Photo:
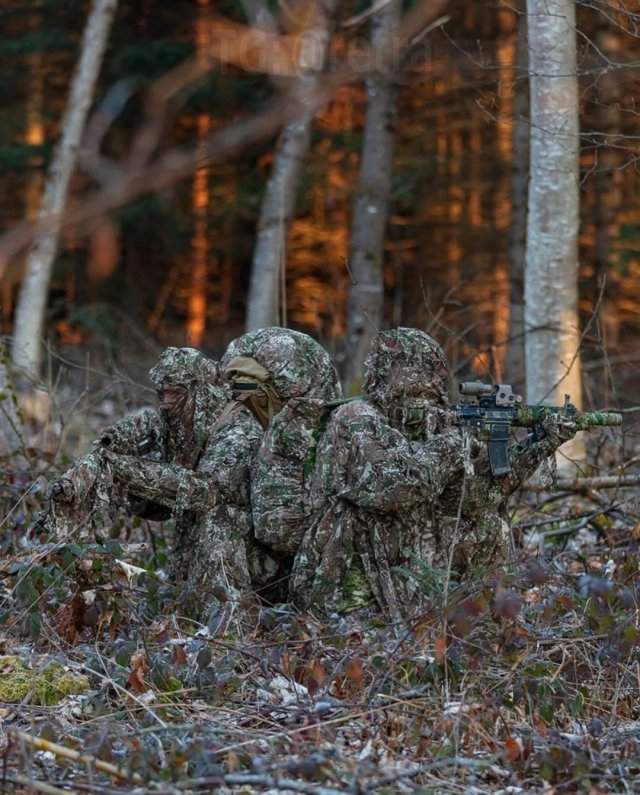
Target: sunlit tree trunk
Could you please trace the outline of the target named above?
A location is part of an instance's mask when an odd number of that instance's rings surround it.
[[[601,329],[605,347],[616,347],[619,343],[619,315],[615,300],[620,298],[616,281],[619,276],[619,269],[612,268],[612,243],[619,238],[620,230],[621,181],[623,177],[620,153],[615,144],[621,132],[621,111],[624,95],[624,84],[616,71],[604,70],[598,81],[598,100],[595,110],[596,133],[601,134],[601,145],[595,151],[595,277],[592,286],[592,300],[597,300],[603,279],[607,280],[600,313]],[[607,25],[597,33],[596,42],[599,49],[613,61],[621,62],[625,58],[619,34]]]
[[[17,463],[24,446],[22,420],[15,401],[16,393],[10,372],[9,349],[0,339],[0,455],[13,457],[13,463]],[[24,141],[28,146],[36,148],[42,147],[45,137],[43,112],[44,98],[44,86],[43,55],[41,51],[36,51],[27,55],[26,62],[29,76],[26,106]],[[43,182],[43,172],[42,153],[38,153],[29,159],[29,172],[26,182],[24,205],[25,216],[30,219],[37,217]],[[13,306],[14,290],[19,278],[22,263],[14,262],[2,279],[2,316],[4,328],[9,330]],[[42,0],[36,0],[33,5],[33,16],[30,28],[37,31],[42,26]]]
[[[29,158],[24,200],[24,211],[27,218],[32,220],[36,217],[40,203],[43,181],[43,162],[42,151],[37,151],[45,142],[45,133],[43,113],[44,95],[44,67],[42,51],[37,50],[26,56],[26,67],[29,75],[26,102],[24,141],[27,146],[36,148],[36,154]],[[14,290],[19,282],[23,263],[14,262],[5,272],[0,284],[2,315],[2,328],[8,333],[10,329],[13,312]],[[42,0],[37,0],[33,4],[33,9],[30,30],[37,31],[42,25]]]
[[[262,204],[253,259],[247,310],[246,326],[248,331],[283,322],[286,316],[285,297],[283,291],[286,248],[289,226],[294,212],[298,183],[302,165],[309,149],[312,123],[316,111],[305,110],[305,97],[316,85],[325,63],[330,35],[330,22],[338,0],[325,0],[317,3],[315,21],[304,37],[304,44],[301,48],[299,66],[301,73],[292,97],[300,102],[303,109],[299,117],[285,126],[277,142],[270,179],[267,184]]]
[[[41,341],[48,290],[52,268],[58,247],[60,226],[59,220],[64,212],[69,184],[74,168],[78,149],[91,103],[99,71],[118,0],[94,0],[84,31],[80,57],[73,77],[66,111],[61,124],[61,137],[50,165],[39,216],[50,221],[47,229],[28,252],[16,314],[13,356],[15,364],[37,373],[41,358]]]
[[[579,126],[576,58],[575,4],[573,0],[527,0],[530,73],[531,134],[529,200],[525,282],[526,368],[528,401],[562,403],[565,393],[569,393],[574,403],[580,407],[582,398],[579,351],[578,278],[579,170]],[[576,456],[581,453],[577,443],[567,454]]]
[[[360,168],[360,174],[353,210],[349,251],[349,271],[351,279],[348,307],[345,371],[345,382],[348,392],[358,388],[364,361],[369,349],[371,340],[382,325],[384,302],[384,246],[392,172],[395,106],[394,74],[389,70],[375,75],[367,80],[368,101]],[[371,41],[373,49],[380,51],[390,43],[397,30],[402,8],[402,0],[391,0],[371,21]]]
[[[513,220],[513,210],[510,174],[513,167],[513,141],[515,86],[514,76],[517,54],[517,17],[512,9],[505,8],[498,11],[499,31],[496,42],[496,55],[499,68],[498,79],[499,114],[496,126],[498,155],[500,159],[500,175],[494,190],[494,227],[502,240],[507,239]],[[509,259],[507,248],[498,243],[494,267],[494,331],[493,364],[494,378],[503,383],[506,369],[508,341],[511,322],[510,309]]]
[[[512,147],[511,170],[511,221],[509,229],[509,339],[506,362],[506,379],[520,391],[525,391],[524,283],[529,161],[529,131],[528,114],[529,108],[527,71],[528,65],[527,26],[524,0],[515,7],[519,10],[516,52],[514,71],[511,143]]]
[[[192,240],[191,284],[188,301],[187,338],[190,345],[198,347],[202,344],[206,327],[207,307],[207,278],[210,250],[208,229],[210,196],[209,186],[210,168],[205,163],[195,171],[192,186],[192,202],[194,226]],[[194,31],[197,56],[203,58],[208,57],[210,21],[208,15],[209,0],[198,0],[200,10],[196,18]],[[211,120],[208,113],[199,113],[197,119],[197,135],[199,144],[205,140],[211,129]]]

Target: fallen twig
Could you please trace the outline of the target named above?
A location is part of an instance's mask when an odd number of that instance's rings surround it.
[[[462,757],[451,757],[453,758],[439,759],[429,763],[417,765],[416,767],[393,773],[378,779],[363,787],[360,791],[364,793],[373,793],[378,792],[381,788],[397,782],[403,779],[412,778],[441,769],[453,767],[476,768],[474,769],[491,767],[491,760],[473,759]]]
[[[181,781],[176,783],[171,789],[136,789],[137,795],[175,795],[177,791],[195,790],[204,789],[211,791],[222,786],[248,786],[277,791],[291,791],[301,793],[305,795],[350,795],[358,790],[350,787],[341,789],[337,789],[309,782],[305,782],[294,779],[280,778],[276,776],[265,774],[237,773],[230,773]]]
[[[550,486],[534,483],[529,483],[525,484],[524,489],[532,492],[567,491],[584,492],[593,489],[613,489],[621,487],[629,487],[640,486],[640,475],[627,475],[615,476],[606,476],[579,478],[572,479],[568,478],[557,479]]]
[[[39,781],[28,776],[17,773],[13,773],[7,776],[7,781],[21,785],[25,787],[30,791],[34,790],[49,795],[68,795],[76,790],[66,789],[62,789],[45,782]]]
[[[210,786],[223,783],[232,786],[254,786],[266,789],[289,790],[310,795],[344,795],[355,790],[349,789],[336,789],[292,779],[283,779],[268,775],[250,774],[225,774],[216,779],[202,779],[198,781],[185,782],[178,785],[180,789],[189,789],[195,786]]]
[[[13,730],[10,735],[16,740],[31,746],[38,750],[50,752],[59,757],[83,764],[119,779],[139,783],[143,782],[142,776],[102,760],[90,754],[84,754],[75,750],[39,737],[34,736],[18,730]],[[57,793],[62,791],[54,788]]]

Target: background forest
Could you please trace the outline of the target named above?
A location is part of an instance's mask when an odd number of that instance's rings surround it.
[[[640,449],[637,442],[640,326],[640,197],[639,186],[640,8],[634,0],[322,0],[1,0],[0,9],[0,744],[2,792],[167,795],[204,792],[351,795],[416,792],[452,795],[637,792],[640,769]],[[365,611],[320,617],[262,597],[251,610],[205,625],[194,619],[169,575],[175,524],[120,516],[108,528],[81,524],[65,537],[38,523],[51,483],[104,427],[131,409],[154,401],[146,373],[166,345],[193,345],[216,357],[242,331],[273,323],[310,332],[334,355],[348,392],[357,392],[368,341],[378,328],[407,324],[431,332],[447,350],[453,377],[509,382],[532,403],[548,399],[561,405],[566,391],[584,409],[609,407],[624,412],[623,429],[601,428],[570,450],[581,466],[578,479],[551,468],[519,490],[510,503],[513,558],[470,573],[466,581],[426,564],[418,579],[429,608],[401,626]]]
[[[393,165],[384,256],[384,323],[430,328],[446,344],[454,366],[523,384],[522,319],[528,168],[528,88],[526,14],[511,4],[451,1],[442,14],[447,18],[414,45],[393,77],[397,105]],[[263,193],[273,166],[275,138],[267,136],[237,156],[197,170],[193,176],[131,202],[79,229],[67,229],[55,264],[46,310],[45,338],[74,357],[84,348],[121,357],[133,338],[151,347],[188,342],[216,354],[245,327],[254,247]],[[583,329],[597,304],[597,317],[581,345],[586,375],[596,376],[598,399],[613,385],[601,377],[604,349],[621,399],[632,373],[619,365],[634,348],[637,333],[638,223],[636,103],[639,46],[636,14],[610,4],[577,4],[580,123],[580,311]],[[314,118],[308,155],[304,157],[293,204],[277,320],[312,333],[338,355],[344,349],[350,281],[349,242],[368,98],[361,80],[340,87]],[[86,12],[86,3],[7,0],[2,9],[0,163],[3,185],[0,227],[8,231],[18,219],[36,214],[47,165],[59,130]],[[145,88],[207,43],[210,4],[178,0],[170,3],[120,3],[95,94],[98,107],[111,118],[102,149],[111,158],[123,157],[143,119]],[[193,144],[214,130],[265,107],[279,87],[271,76],[223,63],[187,90],[162,133],[162,146]],[[340,3],[327,67],[368,44],[368,20],[357,21],[364,4]],[[15,304],[24,264],[20,256],[13,258],[2,278],[2,329],[12,334]],[[215,11],[239,22],[246,20],[241,3],[215,3]],[[83,190],[96,176],[78,170],[71,189]]]

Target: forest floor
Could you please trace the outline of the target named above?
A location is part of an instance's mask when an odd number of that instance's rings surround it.
[[[176,612],[173,590],[163,574],[169,547],[167,527],[126,522],[97,535],[84,528],[63,541],[39,536],[31,527],[43,497],[34,474],[49,475],[61,465],[60,450],[40,455],[34,449],[30,471],[21,472],[7,461],[1,470],[0,563],[0,747],[3,791],[96,793],[297,792],[312,795],[403,793],[640,792],[640,491],[520,495],[513,509],[519,555],[507,566],[479,573],[473,582],[457,583],[444,572],[425,570],[423,586],[429,594],[431,608],[403,626],[391,626],[369,612],[321,620],[284,605],[268,605],[207,628]]]

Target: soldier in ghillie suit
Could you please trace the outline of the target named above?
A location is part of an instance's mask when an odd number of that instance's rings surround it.
[[[255,538],[262,549],[279,561],[279,577],[285,578],[290,571],[291,557],[297,550],[309,523],[307,491],[307,477],[311,470],[318,436],[329,403],[340,397],[341,391],[337,372],[327,352],[308,335],[282,328],[272,327],[249,333],[232,342],[221,361],[221,367],[236,399],[244,401],[265,429],[265,434],[252,467],[251,488],[251,503]]]
[[[208,620],[218,616],[221,609],[229,616],[252,588],[247,549],[252,545],[249,485],[250,467],[262,437],[262,429],[250,411],[230,398],[229,391],[219,382],[217,365],[192,349],[168,349],[149,375],[160,397],[161,411],[166,428],[165,463],[146,462],[130,456],[106,454],[114,477],[127,485],[130,492],[169,508],[176,523],[176,541],[174,570],[177,581],[185,583],[183,595],[193,612]]]
[[[150,518],[174,518],[176,527],[175,553],[172,557],[172,573],[178,582],[185,582],[185,595],[193,595],[198,614],[204,616],[220,603],[236,604],[242,593],[252,589],[246,550],[251,541],[251,523],[249,505],[249,468],[262,437],[262,429],[253,416],[243,405],[230,400],[230,393],[220,382],[217,364],[192,348],[168,348],[150,374],[161,404],[158,411],[148,410],[125,420],[104,433],[94,451],[69,470],[52,489],[54,513],[62,506],[67,517],[87,515],[106,502],[123,504],[126,495],[132,502],[134,512]]]
[[[451,558],[463,568],[477,564],[483,550],[490,557],[509,552],[502,516],[508,494],[574,431],[567,422],[551,418],[546,421],[546,437],[524,449],[512,449],[513,474],[501,484],[490,475],[482,446],[455,424],[455,416],[447,404],[448,368],[444,353],[436,341],[421,331],[402,328],[377,334],[365,364],[364,397],[336,408],[319,442],[311,488],[312,522],[296,555],[291,582],[291,596],[303,609],[339,611],[367,604],[373,598],[390,620],[399,621],[421,607],[425,595],[420,583],[426,568],[445,567]],[[454,555],[451,548],[459,546],[466,554]]]

